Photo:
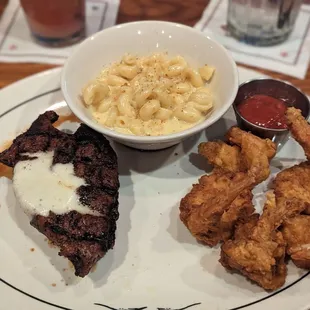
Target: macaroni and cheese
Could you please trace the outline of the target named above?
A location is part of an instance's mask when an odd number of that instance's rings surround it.
[[[84,87],[82,94],[85,106],[90,109],[95,120],[100,124],[122,133],[140,135],[156,136],[174,133],[191,127],[203,120],[213,107],[213,99],[209,88],[205,86],[205,82],[211,80],[215,68],[206,65],[197,71],[189,66],[183,57],[177,56],[171,59],[164,52],[144,57],[135,57],[131,55],[125,55],[120,61],[104,69],[96,79]]]

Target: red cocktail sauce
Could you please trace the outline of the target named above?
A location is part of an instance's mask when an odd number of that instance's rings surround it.
[[[256,125],[267,128],[274,129],[286,129],[287,127],[285,115],[287,107],[284,101],[265,95],[255,95],[246,99],[238,105],[238,109],[241,116],[248,121]]]

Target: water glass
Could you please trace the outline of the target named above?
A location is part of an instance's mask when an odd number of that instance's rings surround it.
[[[263,46],[268,46],[278,44],[284,41],[288,38],[294,27],[295,23],[302,1],[303,0],[229,0],[227,19],[227,26],[230,34],[239,40],[252,45]]]

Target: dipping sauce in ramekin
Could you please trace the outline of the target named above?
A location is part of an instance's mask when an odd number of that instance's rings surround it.
[[[261,94],[257,94],[246,99],[241,102],[237,107],[239,112],[245,119],[254,124],[265,128],[276,129],[287,129],[286,119],[285,115],[287,108],[287,104],[283,100],[274,98],[273,97]]]
[[[262,138],[269,138],[277,145],[278,150],[282,147],[289,137],[289,130],[287,129],[285,113],[287,108],[292,106],[301,110],[303,116],[307,119],[309,115],[310,105],[308,97],[295,87],[287,82],[268,78],[261,78],[248,81],[240,85],[233,106],[235,113],[237,122],[239,127],[244,130],[249,131]]]

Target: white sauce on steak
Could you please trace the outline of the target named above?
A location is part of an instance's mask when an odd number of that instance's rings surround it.
[[[36,159],[19,161],[14,167],[13,182],[13,186],[15,194],[21,205],[25,213],[32,216],[37,215],[48,216],[50,211],[56,214],[64,214],[74,210],[82,214],[100,215],[81,203],[76,192],[77,188],[86,184],[84,180],[74,175],[74,167],[72,163],[64,164],[58,164],[52,165],[54,152],[38,152],[40,153],[22,154],[31,157],[37,157]]]

